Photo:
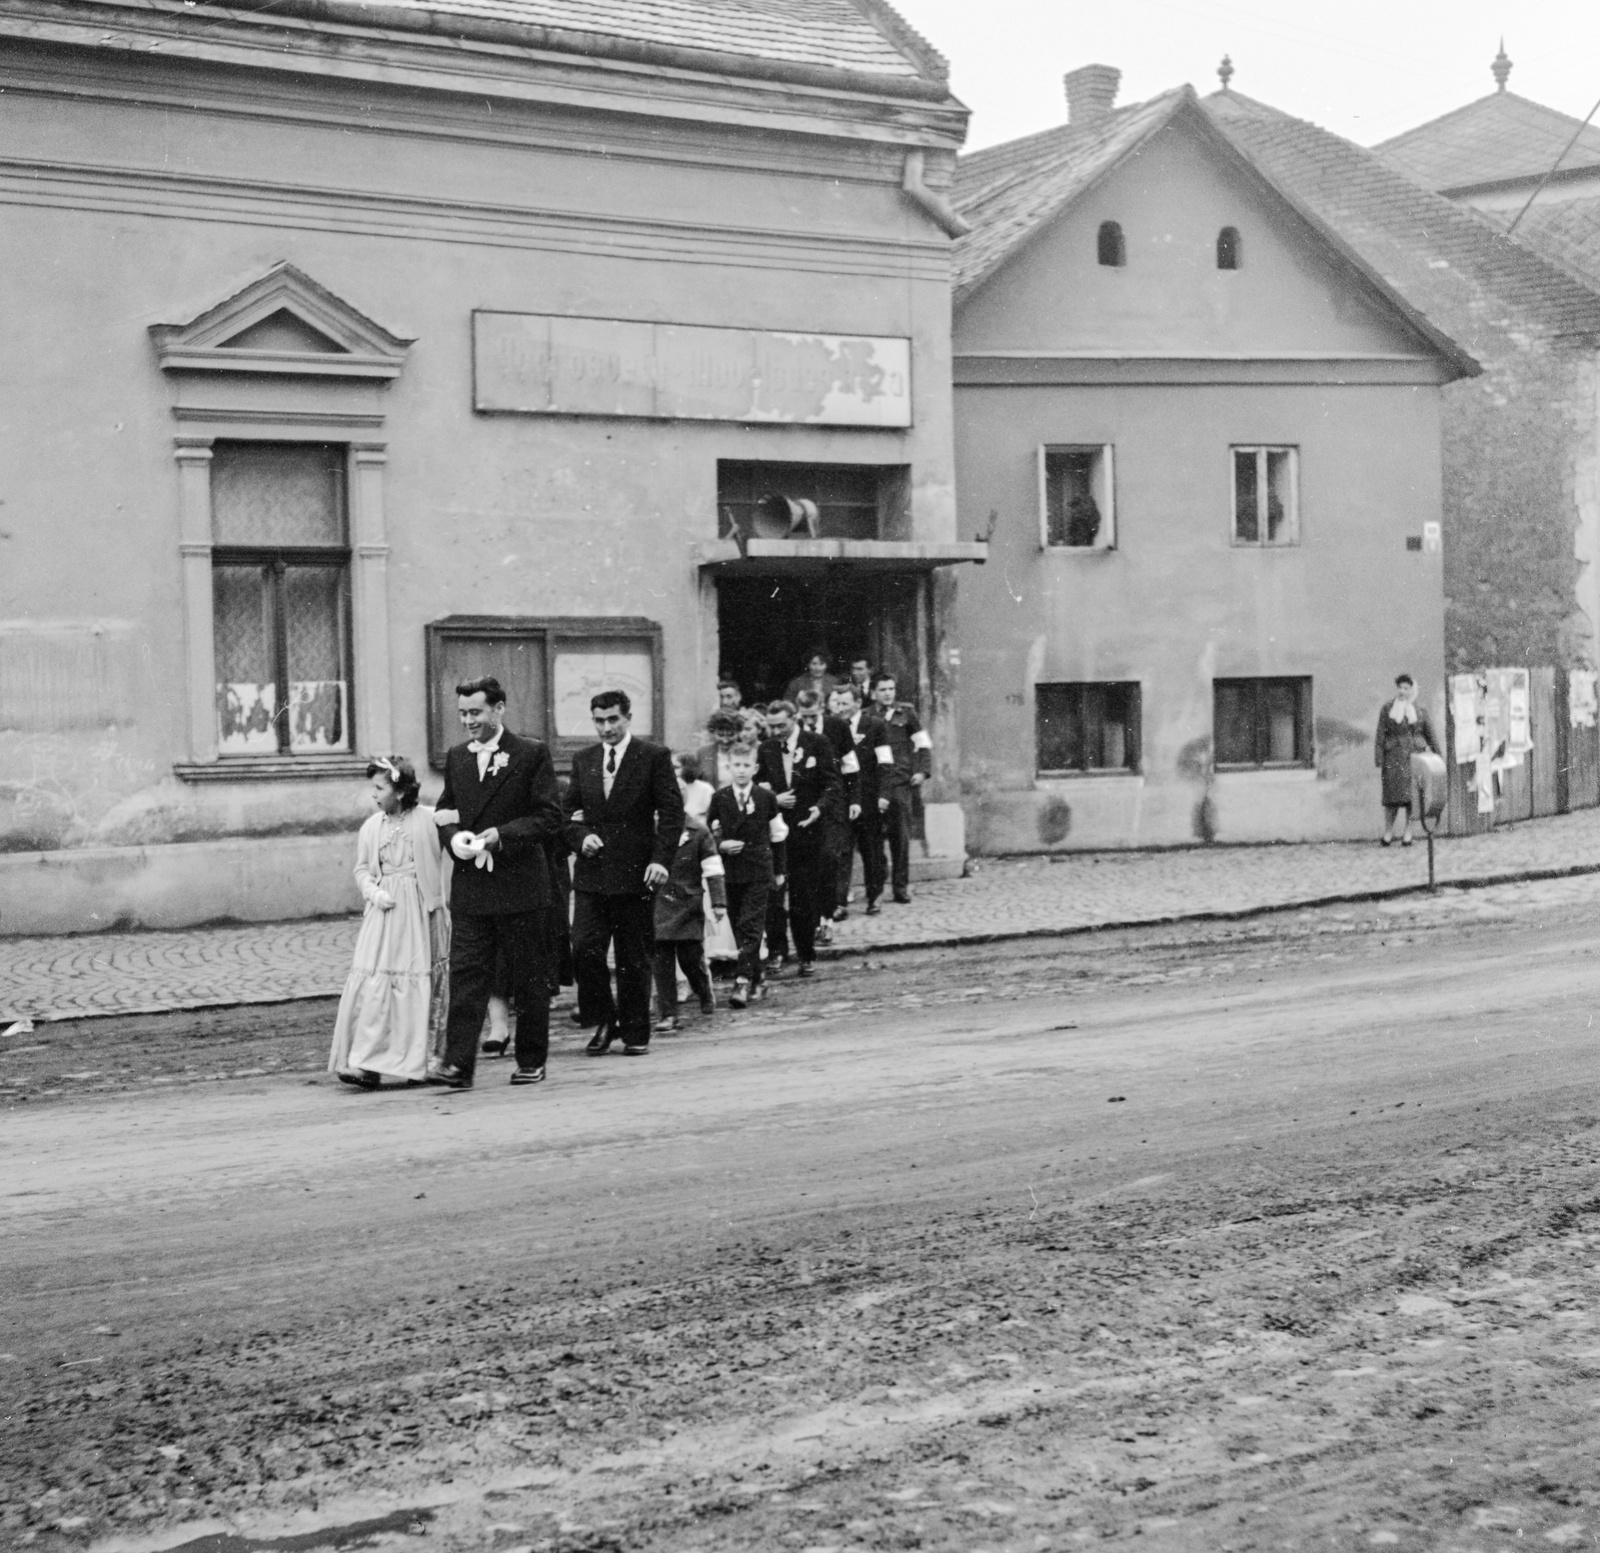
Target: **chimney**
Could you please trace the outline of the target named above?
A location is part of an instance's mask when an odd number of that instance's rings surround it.
[[[1065,74],[1064,81],[1068,104],[1068,123],[1077,126],[1089,125],[1109,115],[1113,108],[1121,74],[1117,68],[1093,63]]]

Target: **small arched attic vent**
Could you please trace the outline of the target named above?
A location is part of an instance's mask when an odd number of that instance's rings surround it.
[[[1123,267],[1126,261],[1124,235],[1119,223],[1107,220],[1100,225],[1097,236],[1097,258],[1099,265],[1107,267]]]
[[[1216,265],[1219,270],[1237,270],[1241,267],[1242,251],[1241,237],[1237,227],[1225,226],[1219,231],[1216,242]]]

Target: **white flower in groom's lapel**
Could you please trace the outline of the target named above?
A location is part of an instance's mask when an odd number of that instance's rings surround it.
[[[487,775],[491,777],[497,775],[508,766],[510,758],[508,753],[502,750],[496,752],[490,763]]]

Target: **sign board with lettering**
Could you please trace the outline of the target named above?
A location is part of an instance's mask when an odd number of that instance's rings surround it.
[[[910,341],[900,337],[855,337],[500,312],[474,312],[474,408],[487,412],[899,428],[911,426]]]

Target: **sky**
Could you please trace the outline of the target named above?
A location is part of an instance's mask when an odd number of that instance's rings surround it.
[[[1235,89],[1368,146],[1495,90],[1489,68],[1503,35],[1512,66],[1510,90],[1582,119],[1600,97],[1600,0],[1314,0],[908,0],[892,0],[899,12],[951,62],[952,88],[973,113],[966,149],[977,149],[1052,126],[1066,118],[1061,75],[1089,62],[1116,66],[1123,72],[1118,104],[1139,101],[1188,81],[1204,96],[1218,86],[1215,70],[1225,52],[1233,59]]]

